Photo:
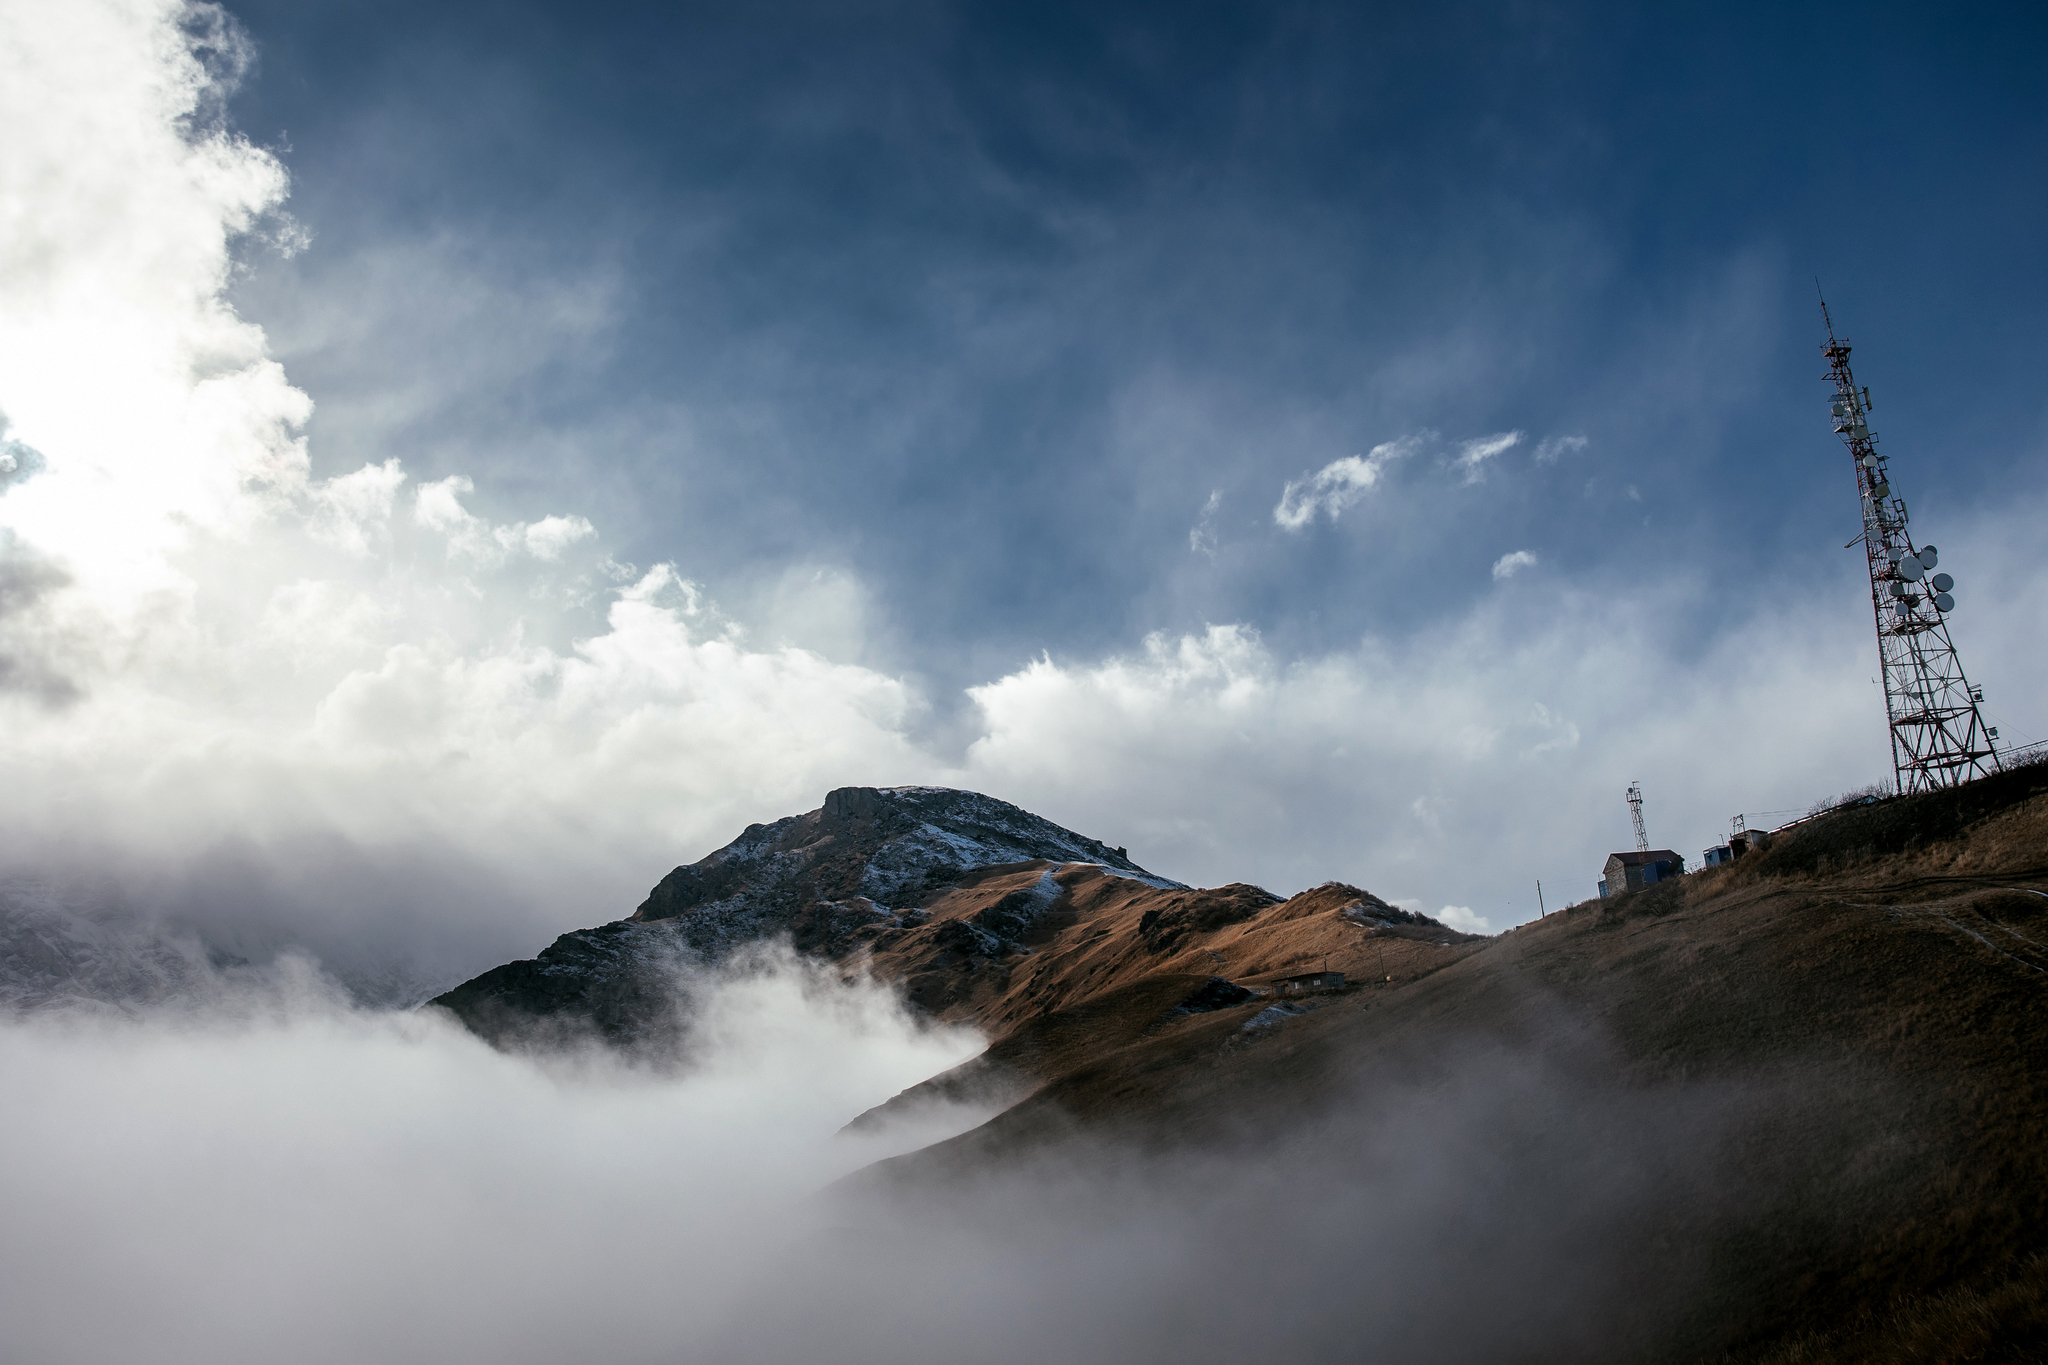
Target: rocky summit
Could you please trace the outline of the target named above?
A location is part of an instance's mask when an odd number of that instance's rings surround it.
[[[1086,866],[1154,889],[1180,888],[1132,863],[1124,852],[1002,801],[971,791],[920,787],[834,789],[817,810],[746,828],[732,843],[665,876],[629,918],[563,935],[535,958],[496,967],[433,1000],[494,1042],[543,1034],[596,1032],[613,1042],[664,1045],[677,1030],[677,968],[716,964],[746,945],[786,936],[800,952],[831,958],[862,949],[886,931],[916,929],[932,918],[928,907],[936,896],[989,869],[1022,866]],[[931,933],[941,952],[962,946],[981,960],[1023,951],[1022,941],[1059,892],[1023,890]]]

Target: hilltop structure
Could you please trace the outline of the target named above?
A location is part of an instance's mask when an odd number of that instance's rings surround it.
[[[1948,617],[1957,607],[1951,574],[1934,571],[1940,559],[1935,546],[1915,543],[1907,528],[1908,509],[1891,482],[1889,463],[1868,423],[1870,389],[1857,386],[1849,362],[1851,345],[1835,336],[1823,301],[1829,339],[1822,348],[1830,367],[1827,378],[1836,393],[1831,408],[1833,426],[1853,460],[1864,529],[1856,540],[1865,548],[1891,740],[1896,792],[1904,794],[1950,787],[2000,770],[1997,729],[1986,724],[1981,713],[1982,689],[1969,682],[1950,636]]]
[[[1681,875],[1685,869],[1682,857],[1673,851],[1666,849],[1637,851],[1611,854],[1605,865],[1599,891],[1602,898],[1652,885],[1664,879]]]

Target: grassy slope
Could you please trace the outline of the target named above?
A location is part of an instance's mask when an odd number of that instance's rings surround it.
[[[1183,979],[1334,952],[1333,967],[1375,977],[1380,944],[1336,915],[1350,888],[1303,896],[1149,954],[1137,941],[1135,918],[1163,895],[1116,882],[1076,901],[1046,948],[973,1012],[1028,1033],[1034,1001],[1070,1009],[1101,993],[1100,1010],[1128,1016],[1086,1045],[1042,1049],[1051,1082],[975,1132],[885,1165],[873,1179],[927,1182],[1006,1162],[1084,1131],[1156,1148],[1232,1144],[1317,1121],[1391,1077],[1426,1080],[1476,1042],[1540,1053],[1589,1083],[1637,1092],[1715,1094],[1720,1120],[1700,1159],[1723,1176],[1727,1197],[1653,1243],[1682,1240],[1704,1287],[1675,1338],[1689,1355],[1726,1348],[1745,1360],[2033,1359],[2044,1338],[2041,1253],[2048,1248],[2048,898],[2048,794],[2048,769],[2032,768],[1951,793],[1883,803],[1802,825],[1759,857],[1547,919],[1486,943],[1442,948],[1397,938],[1394,975],[1270,1031],[1243,1032],[1254,1006],[1176,1019],[1157,1014],[1178,981],[1154,991],[1132,989],[1160,967]]]

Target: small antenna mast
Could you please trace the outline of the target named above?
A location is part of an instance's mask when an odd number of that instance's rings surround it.
[[[1830,341],[1834,341],[1834,335],[1832,329],[1832,324],[1817,275],[1815,279],[1816,289]]]
[[[1643,797],[1639,783],[1631,783],[1627,791],[1627,800],[1631,809],[1637,852],[1646,854],[1649,850],[1642,813]]]

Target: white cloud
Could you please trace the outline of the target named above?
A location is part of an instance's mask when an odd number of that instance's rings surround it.
[[[1330,463],[1314,474],[1287,482],[1273,514],[1275,522],[1291,532],[1303,529],[1323,510],[1334,520],[1344,508],[1353,504],[1378,483],[1387,464],[1409,456],[1435,437],[1435,432],[1424,431],[1376,446],[1365,456],[1348,456]]]
[[[1450,905],[1445,905],[1433,916],[1451,928],[1465,933],[1488,934],[1492,932],[1490,920],[1486,917],[1474,914],[1469,907]]]
[[[1554,464],[1563,453],[1580,451],[1588,447],[1588,439],[1582,435],[1561,435],[1547,438],[1538,445],[1534,458],[1538,464]]]
[[[1495,561],[1492,567],[1492,576],[1495,581],[1510,579],[1524,569],[1538,565],[1539,559],[1532,551],[1519,550],[1504,555]]]
[[[416,494],[415,519],[419,524],[446,537],[448,557],[461,557],[486,566],[502,563],[507,556],[522,551],[542,561],[558,561],[570,546],[597,534],[592,523],[580,516],[551,515],[533,523],[513,523],[495,526],[468,511],[461,503],[461,496],[474,492],[474,481],[465,475],[453,475],[421,486]]]
[[[516,528],[527,551],[536,558],[549,561],[559,560],[569,546],[595,535],[595,528],[591,522],[580,516],[550,515],[537,522]]]
[[[396,459],[366,465],[355,472],[312,485],[309,491],[313,511],[308,530],[315,538],[340,547],[356,555],[365,555],[387,538],[397,491],[407,477]]]
[[[1214,489],[1210,494],[1201,511],[1197,524],[1190,529],[1189,536],[1190,552],[1214,558],[1216,542],[1213,526],[1213,519],[1221,504],[1222,494],[1221,489]]]
[[[1451,466],[1461,473],[1463,482],[1468,485],[1483,481],[1485,462],[1519,444],[1525,435],[1517,430],[1466,441],[1461,444],[1459,453],[1451,462]]]
[[[179,5],[77,5],[17,9],[6,20],[19,66],[0,86],[0,108],[16,133],[0,166],[0,208],[12,226],[0,247],[0,407],[48,465],[0,501],[8,554],[36,565],[37,595],[10,595],[0,622],[0,811],[15,834],[7,854],[138,869],[139,885],[163,886],[231,844],[282,878],[307,840],[335,840],[382,867],[408,848],[473,889],[442,900],[434,917],[316,886],[257,896],[276,929],[341,955],[351,939],[404,938],[440,971],[471,970],[560,930],[565,906],[594,922],[627,911],[665,867],[723,842],[749,821],[811,807],[830,785],[929,777],[934,766],[905,736],[920,701],[908,683],[788,645],[752,650],[671,567],[614,575],[590,521],[567,513],[494,524],[464,506],[476,483],[460,473],[417,486],[408,517],[393,514],[407,475],[395,459],[316,481],[299,431],[312,406],[266,355],[264,336],[223,302],[232,240],[282,201],[285,173],[272,156],[226,135],[187,139],[178,121],[206,95],[205,74],[184,49]],[[334,900],[318,915],[292,909],[293,897]]]

